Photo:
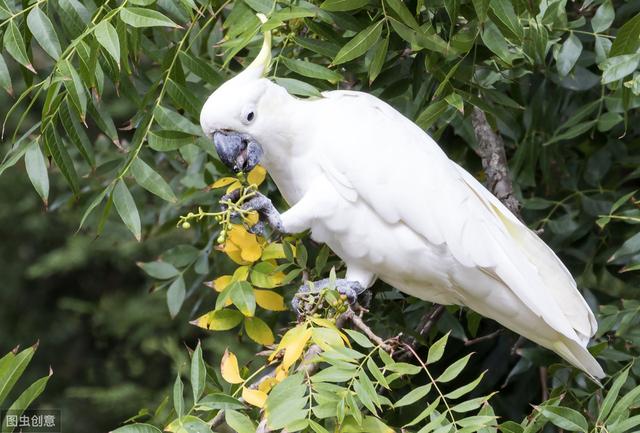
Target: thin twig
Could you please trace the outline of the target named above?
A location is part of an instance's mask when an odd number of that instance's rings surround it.
[[[343,314],[354,326],[356,328],[364,333],[370,340],[374,342],[387,352],[390,352],[394,349],[388,344],[380,337],[374,333],[368,325],[364,322],[362,318],[351,309]]]
[[[469,340],[466,340],[464,343],[465,346],[469,346],[481,342],[485,341],[490,340],[498,336],[503,330],[504,329],[499,329],[487,335],[486,335]]]

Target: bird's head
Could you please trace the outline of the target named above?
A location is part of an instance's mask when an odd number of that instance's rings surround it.
[[[263,154],[263,148],[255,137],[264,136],[271,122],[269,104],[265,97],[273,87],[278,87],[263,76],[268,70],[271,59],[271,34],[266,31],[260,53],[252,63],[242,72],[226,82],[210,95],[201,112],[200,119],[201,126],[205,134],[213,140],[218,154],[223,163],[236,172],[248,172],[258,164]],[[266,17],[259,15],[261,21],[266,22]]]

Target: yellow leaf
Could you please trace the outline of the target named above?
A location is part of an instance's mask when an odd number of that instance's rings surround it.
[[[267,377],[259,383],[258,388],[261,391],[265,393],[269,393],[272,388],[278,383],[278,380],[274,377]]]
[[[313,328],[312,335],[312,339],[314,343],[319,345],[324,351],[331,350],[331,348],[336,346],[340,347],[344,347],[344,343],[342,339],[338,330],[334,328]]]
[[[280,350],[285,350],[284,359],[283,357],[282,365],[285,370],[288,370],[302,355],[305,347],[312,334],[312,329],[307,328],[307,324],[303,323],[291,329],[284,335],[272,357]]]
[[[276,370],[276,374],[275,378],[278,383],[283,381],[288,375],[286,370],[284,369],[282,365],[279,365],[277,369]]]
[[[286,257],[284,253],[283,247],[281,243],[270,243],[265,246],[262,256],[262,260],[281,259]],[[295,255],[295,249],[294,252]]]
[[[256,302],[259,306],[267,310],[274,311],[284,311],[288,309],[284,303],[284,298],[279,294],[275,292],[268,290],[262,290],[254,289],[254,291]]]
[[[250,263],[242,259],[241,254],[241,249],[235,244],[228,239],[227,239],[222,249],[226,253],[228,257],[236,263],[242,265],[250,264]]]
[[[211,189],[214,189],[224,187],[239,181],[236,178],[232,177],[224,177],[217,180],[212,184],[210,186]]]
[[[217,292],[221,292],[229,285],[232,280],[232,276],[230,275],[223,275],[211,281],[204,284],[213,289]]]
[[[247,176],[247,180],[250,185],[254,184],[257,186],[261,185],[264,181],[266,177],[266,169],[260,165],[256,165],[249,173]]]
[[[282,364],[280,364],[276,367],[275,372],[275,374],[274,379],[275,379],[277,383],[279,383],[287,377],[288,377],[288,373],[289,372],[284,369]]]
[[[274,343],[274,337],[272,332],[268,325],[263,321],[259,318],[255,317],[246,317],[244,322],[246,331],[248,336],[253,340],[258,343],[263,345],[268,346]]]
[[[230,184],[226,191],[226,194],[230,194],[233,191],[242,187],[242,185],[239,181],[235,180],[237,181],[231,184]]]
[[[243,381],[240,375],[237,358],[234,354],[226,349],[221,362],[221,373],[224,380],[229,383],[234,384],[242,383]]]
[[[250,212],[246,215],[244,217],[245,222],[251,227],[258,223],[259,219],[259,215],[257,211],[256,212],[255,210]]]
[[[267,397],[266,393],[260,390],[256,390],[243,387],[242,396],[245,402],[250,404],[259,408],[263,408]]]
[[[258,260],[262,254],[262,248],[257,239],[257,236],[248,232],[245,228],[240,225],[232,225],[232,226],[229,232],[227,242],[225,243],[225,247],[229,242],[237,246],[240,250],[240,256],[242,260],[252,263]]]

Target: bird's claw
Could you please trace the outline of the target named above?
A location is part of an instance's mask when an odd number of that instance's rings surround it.
[[[270,225],[273,230],[279,233],[284,233],[284,227],[279,213],[269,198],[259,192],[255,192],[257,193],[240,207],[244,210],[253,210],[259,213],[259,222],[252,227],[254,234],[259,234],[264,237],[265,233],[266,223]]]
[[[293,309],[299,317],[314,313],[317,308],[317,296],[325,289],[329,288],[331,281],[329,278],[313,282],[307,282],[302,285],[292,300],[292,305]],[[358,298],[361,294],[366,293],[366,289],[359,282],[345,279],[336,279],[334,289],[346,297],[349,306],[355,306],[358,301]]]

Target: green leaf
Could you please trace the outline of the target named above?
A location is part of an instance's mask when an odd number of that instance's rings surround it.
[[[265,405],[265,413],[267,420],[267,426],[273,431],[282,429],[294,424],[306,418],[306,412],[305,408],[308,400],[305,396],[307,388],[303,382],[303,376],[299,372],[286,378],[275,386],[268,395]]]
[[[163,433],[159,429],[151,425],[147,424],[139,423],[134,423],[136,424],[131,424],[123,426],[112,431],[109,433]]]
[[[551,144],[559,141],[566,140],[580,136],[588,131],[597,123],[597,119],[592,120],[576,124],[564,132],[561,133],[554,136],[548,141],[543,144],[543,146],[547,146]]]
[[[439,396],[434,400],[417,416],[409,422],[402,427],[404,428],[410,427],[417,424],[434,413],[440,402],[441,397]]]
[[[194,404],[198,402],[204,391],[206,384],[206,379],[207,373],[200,341],[198,343],[192,355],[190,374],[190,380],[192,388],[194,400]]]
[[[369,3],[369,0],[326,0],[319,6],[325,10],[335,12],[347,11],[359,9],[365,6]]]
[[[598,416],[597,421],[600,421],[606,419],[610,412],[619,395],[620,390],[627,380],[629,372],[631,365],[622,371],[615,380],[606,395],[602,403]]]
[[[154,111],[154,118],[158,124],[164,129],[168,130],[181,132],[193,136],[202,136],[202,130],[200,126],[195,124],[182,115],[175,111],[161,106],[157,106]]]
[[[30,362],[37,348],[37,344],[22,351],[16,355],[10,357],[0,365],[0,407],[12,389],[15,384],[22,375],[27,366]]]
[[[109,137],[116,146],[120,147],[118,135],[112,116],[108,111],[105,105],[92,99],[92,103],[88,105],[88,109],[91,116],[100,129]],[[142,123],[137,127],[143,131],[144,123]],[[136,138],[135,133],[133,138]]]
[[[167,303],[171,317],[174,318],[179,312],[185,299],[186,292],[185,287],[185,282],[182,274],[171,283],[168,289],[167,294]]]
[[[24,391],[20,395],[12,404],[7,411],[7,412],[19,417],[33,402],[44,390],[54,371],[50,370],[49,374],[37,380],[33,383]],[[1,429],[3,433],[12,431],[14,429],[7,427],[4,422]]]
[[[491,22],[487,22],[484,27],[481,33],[481,38],[486,47],[499,57],[504,62],[511,66],[512,61],[517,57],[507,42],[497,26]]]
[[[610,0],[605,0],[598,8],[594,16],[592,17],[591,22],[592,28],[595,33],[601,33],[605,31],[610,27],[614,20],[615,16],[615,12],[612,4]]]
[[[352,340],[362,347],[366,348],[370,348],[374,347],[374,345],[370,340],[370,339],[363,334],[355,330],[348,329],[344,329],[344,332],[346,332]]]
[[[103,20],[95,27],[94,32],[95,37],[98,42],[114,60],[120,68],[120,41],[116,30],[110,22]]]
[[[37,5],[36,7],[31,10],[27,17],[27,24],[29,29],[38,43],[44,50],[45,52],[55,60],[58,60],[61,54],[61,46],[54,28],[49,18]]]
[[[602,84],[607,84],[623,78],[637,70],[640,63],[640,54],[630,54],[626,55],[621,55],[609,58],[599,66],[603,71],[602,80]]]
[[[201,109],[201,106],[197,97],[184,85],[180,85],[170,78],[167,83],[167,92],[176,105],[182,108],[195,117],[199,117]]]
[[[255,433],[256,427],[248,416],[234,410],[226,410],[225,413],[225,420],[229,427],[238,433]]]
[[[498,0],[490,0],[490,11],[493,13],[494,21],[500,27],[503,32],[506,32],[506,36],[520,42],[523,40],[524,31],[522,25],[520,24],[518,16],[513,7],[513,3],[508,1]]]
[[[220,85],[224,80],[220,74],[205,62],[183,51],[180,51],[179,55],[182,65],[186,67],[190,71],[214,86]]]
[[[88,164],[90,164],[93,168],[95,165],[95,158],[93,149],[84,128],[83,128],[74,112],[72,112],[69,106],[70,101],[66,101],[60,105],[58,112],[61,123],[65,130],[70,141],[74,144]]]
[[[174,408],[178,417],[181,418],[184,416],[184,386],[180,377],[180,373],[178,373],[175,380],[173,388],[173,402]]]
[[[362,55],[378,41],[381,35],[383,21],[378,21],[378,22],[368,27],[357,34],[345,44],[336,56],[333,62],[336,65],[344,63],[354,59]]]
[[[124,181],[120,178],[116,183],[113,192],[113,202],[119,215],[127,227],[139,242],[141,239],[141,226],[139,214],[134,200]]]
[[[13,90],[11,78],[10,73],[6,64],[5,59],[0,52],[0,85],[9,95],[13,95]]]
[[[634,54],[640,47],[640,12],[624,24],[618,31],[611,47],[609,55],[612,57],[628,54]]]
[[[215,310],[210,312],[191,322],[190,323],[200,327],[215,331],[223,331],[231,329],[237,326],[243,321],[244,315],[239,311],[231,309],[224,309],[220,310]]]
[[[246,316],[253,316],[255,312],[256,304],[252,286],[246,281],[233,281],[228,287],[230,297],[234,305]]]
[[[415,18],[402,0],[384,0],[385,3],[396,13],[403,23],[417,31],[421,31],[420,27]]]
[[[156,151],[164,152],[178,149],[181,147],[195,142],[195,137],[184,132],[174,131],[149,131],[148,136],[149,146]]]
[[[629,407],[637,401],[640,397],[640,385],[634,388],[623,396],[618,401],[614,406],[610,414],[607,418],[607,423],[610,423],[624,417],[625,414]]]
[[[87,106],[87,97],[83,83],[78,73],[69,60],[64,59],[57,63],[58,72],[70,97],[72,102],[78,113],[83,123],[85,121]]]
[[[41,197],[46,206],[48,202],[49,186],[49,180],[45,158],[37,141],[33,141],[27,148],[25,155],[25,165],[27,172],[29,178],[39,196]]]
[[[419,126],[423,129],[427,129],[431,127],[445,111],[449,105],[445,100],[438,100],[440,101],[433,102],[419,115],[415,122]]]
[[[448,56],[456,53],[456,50],[435,33],[430,33],[420,30],[418,31],[413,29],[399,21],[393,18],[388,19],[393,28],[400,37],[415,46],[442,54]]]
[[[473,5],[476,12],[476,14],[480,23],[484,23],[486,20],[489,9],[490,0],[473,0]]]
[[[276,77],[275,79],[276,83],[280,85],[286,89],[290,94],[302,96],[314,97],[318,97],[321,95],[320,91],[310,84],[296,79],[288,78],[282,78]]]
[[[565,430],[572,431],[584,432],[588,431],[588,425],[586,420],[583,415],[573,409],[557,406],[544,406],[539,408],[542,414],[553,424]]]
[[[389,38],[388,34],[385,38],[377,42],[373,49],[373,53],[372,58],[369,69],[369,84],[373,83],[378,76],[382,70],[387,55],[389,43]]]
[[[472,354],[469,354],[464,357],[458,360],[446,368],[444,372],[436,379],[437,382],[444,383],[448,382],[456,378],[460,374],[467,364]]]
[[[287,68],[291,71],[310,78],[315,78],[328,81],[334,83],[339,81],[342,79],[342,75],[337,72],[320,65],[302,60],[286,58],[284,56],[281,60]]]
[[[79,191],[78,176],[73,163],[64,144],[55,130],[53,124],[48,124],[43,131],[43,135],[45,147],[57,166],[76,195]]]
[[[401,399],[394,403],[394,407],[400,407],[410,405],[416,402],[426,396],[429,392],[433,384],[429,383],[418,387],[412,390],[408,393],[404,395]]]
[[[137,157],[133,162],[131,167],[132,173],[137,183],[148,191],[169,202],[175,203],[178,201],[170,186],[166,182],[163,178],[139,157]]]
[[[112,184],[111,184],[105,188],[99,193],[95,196],[85,210],[83,214],[77,230],[78,231],[83,227],[85,222],[88,217],[97,206],[101,203],[105,196],[111,192],[112,188]]]
[[[171,264],[166,262],[160,261],[154,261],[152,262],[138,262],[137,265],[146,273],[153,278],[159,279],[163,280],[172,278],[178,275],[179,271]]]
[[[429,349],[427,359],[427,364],[431,364],[437,362],[442,358],[450,333],[450,331],[430,346]]]
[[[176,28],[181,27],[160,12],[150,9],[134,7],[129,7],[120,10],[120,17],[122,21],[131,26],[136,28],[151,27],[172,27]]]
[[[446,394],[444,398],[451,399],[456,399],[461,397],[474,390],[481,381],[484,376],[486,371],[478,376],[475,380],[452,391]]]
[[[243,409],[244,405],[239,401],[232,397],[222,393],[213,393],[207,395],[200,400],[197,407],[208,410],[224,410]]]
[[[563,76],[568,75],[575,65],[583,50],[582,44],[578,37],[571,33],[562,45],[558,54],[557,65],[558,72]]]
[[[29,59],[26,50],[25,43],[20,30],[14,20],[10,20],[4,35],[3,41],[4,49],[19,63],[35,74],[36,72]]]
[[[264,321],[257,317],[246,317],[244,321],[246,333],[251,339],[259,344],[266,346],[272,345],[274,342],[274,337],[272,332],[270,328]]]

